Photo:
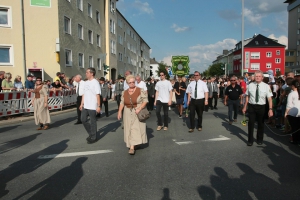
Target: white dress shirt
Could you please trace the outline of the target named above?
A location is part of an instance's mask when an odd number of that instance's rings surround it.
[[[257,83],[255,82],[251,82],[253,83],[250,83],[245,94],[249,97],[249,103],[252,104],[261,105],[265,105],[266,103],[266,98],[274,96],[273,95],[271,89],[269,85],[263,82],[261,82],[258,84],[259,92],[259,100],[257,104],[255,100],[256,95]]]
[[[197,85],[197,99],[201,99],[205,98],[205,93],[208,92],[207,84],[201,80],[198,80]],[[192,81],[188,86],[186,92],[186,93],[190,93],[192,99],[195,99],[195,93],[196,81]]]
[[[82,96],[84,92],[84,83],[86,83],[82,80],[79,81],[81,82],[78,82],[74,81],[73,84],[75,88],[76,86],[75,90],[76,88],[76,93],[78,96]],[[79,86],[79,91],[78,88],[78,84]]]

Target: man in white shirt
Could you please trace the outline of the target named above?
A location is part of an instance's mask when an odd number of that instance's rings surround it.
[[[147,91],[147,87],[145,82],[141,80],[141,79],[140,75],[137,75],[136,77],[136,81],[135,85],[140,88],[144,90],[145,91]]]
[[[162,122],[162,118],[160,113],[161,111],[162,106],[163,107],[164,115],[164,129],[165,131],[168,130],[168,107],[171,105],[172,101],[172,92],[173,88],[170,82],[171,81],[166,80],[166,77],[164,72],[160,72],[160,81],[156,83],[155,88],[156,92],[154,104],[156,107],[156,113],[158,121],[158,125],[157,129],[158,131],[162,129],[163,125]]]
[[[94,77],[96,73],[96,72],[95,68],[88,68],[86,71],[86,78],[88,79],[84,84],[84,92],[82,98],[80,109],[82,111],[81,116],[81,120],[85,128],[89,135],[87,139],[87,144],[91,144],[97,141],[97,137],[96,135],[97,129],[96,116],[98,112],[99,114],[101,110],[100,107],[100,99],[101,91],[99,83]],[[90,119],[90,124],[88,121],[88,115]]]
[[[128,70],[125,72],[125,80],[127,76],[132,74],[132,72]],[[124,91],[128,89],[129,87],[126,81],[124,81]]]
[[[195,112],[197,112],[198,118],[198,131],[202,131],[202,117],[205,106],[206,105],[208,105],[208,92],[207,84],[201,80],[200,79],[201,77],[200,72],[196,71],[194,73],[195,80],[191,82],[188,86],[187,91],[186,89],[188,96],[188,104],[190,108],[190,127],[189,131],[190,133],[194,131],[195,125]]]
[[[84,83],[86,83],[82,80],[82,76],[78,74],[74,77],[74,81],[73,84],[75,88],[77,97],[77,105],[76,103],[77,111],[77,121],[74,125],[82,124],[81,117],[81,110],[79,108],[81,104],[83,92],[84,92]]]
[[[257,137],[256,137],[258,145],[262,145],[264,133],[264,117],[266,102],[267,99],[269,104],[268,113],[269,117],[273,117],[272,102],[272,97],[273,95],[269,85],[263,82],[263,77],[264,79],[263,72],[259,70],[255,72],[255,82],[250,83],[245,94],[246,94],[246,99],[244,107],[242,111],[245,113],[248,107],[249,120],[248,125],[248,141],[247,145],[252,147],[253,143],[253,136],[255,121],[257,121]]]

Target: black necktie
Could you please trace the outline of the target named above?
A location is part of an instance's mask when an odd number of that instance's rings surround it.
[[[259,85],[257,84],[256,93],[255,100],[257,104],[259,100]]]
[[[195,99],[197,99],[197,82],[196,80],[195,93]]]

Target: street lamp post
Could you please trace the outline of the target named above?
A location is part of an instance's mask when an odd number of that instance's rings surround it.
[[[244,70],[244,0],[242,0],[242,39],[241,46],[242,44],[241,52],[242,56],[241,57],[242,60],[241,65],[241,76],[243,76]]]

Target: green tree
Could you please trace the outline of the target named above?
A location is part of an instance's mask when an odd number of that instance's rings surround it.
[[[160,76],[160,72],[164,72],[165,76],[166,74],[166,79],[169,79],[170,77],[168,72],[166,68],[171,66],[167,66],[167,64],[162,61],[163,62],[159,63],[158,71],[157,69],[156,71],[158,78]]]
[[[219,63],[211,65],[208,69],[208,74],[211,76],[219,76],[224,74],[224,71],[222,67],[222,63]]]

